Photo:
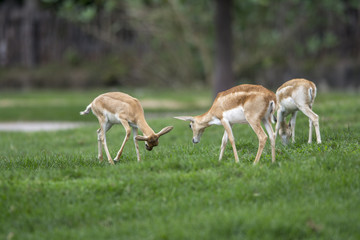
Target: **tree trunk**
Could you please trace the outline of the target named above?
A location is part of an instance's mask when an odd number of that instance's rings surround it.
[[[213,77],[213,89],[214,97],[219,92],[230,88],[235,85],[232,64],[233,57],[232,52],[232,21],[231,12],[233,3],[232,0],[215,0],[216,4],[215,17],[215,32],[216,36],[215,49],[215,71]]]
[[[23,40],[22,38],[23,44],[23,49],[22,47],[23,55],[23,62],[26,67],[34,67],[36,64],[37,44],[36,33],[36,29],[35,20],[37,8],[37,0],[28,0],[24,2],[23,33]]]

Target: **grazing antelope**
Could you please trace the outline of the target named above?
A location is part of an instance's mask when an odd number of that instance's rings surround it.
[[[139,101],[127,94],[119,92],[109,92],[96,97],[87,107],[85,111],[80,112],[81,116],[89,113],[91,108],[93,113],[98,119],[100,127],[97,131],[98,139],[98,157],[101,162],[103,159],[102,148],[101,144],[103,145],[109,162],[110,164],[114,164],[109,152],[106,141],[106,132],[111,128],[113,124],[122,124],[126,131],[126,134],[120,149],[117,154],[114,160],[118,161],[123,151],[125,144],[128,140],[131,134],[131,127],[133,132],[133,138],[137,155],[137,160],[140,162],[139,150],[137,141],[145,141],[145,145],[147,150],[151,151],[153,147],[158,145],[158,141],[159,137],[171,131],[174,127],[170,126],[163,128],[160,132],[155,133],[146,122],[143,109]],[[144,136],[138,135],[138,128],[141,130]]]
[[[283,143],[287,144],[291,136],[292,138],[292,142],[295,143],[295,128],[296,118],[298,110],[302,111],[309,119],[309,138],[308,143],[312,143],[312,125],[314,125],[317,139],[317,143],[321,143],[321,139],[319,125],[319,116],[312,111],[312,106],[317,93],[316,85],[312,82],[305,79],[295,79],[288,81],[279,87],[276,92],[276,96],[278,105],[277,117],[278,121],[276,125],[276,129],[275,133],[280,135]],[[288,125],[286,122],[286,117],[290,114],[292,115]]]
[[[239,159],[236,148],[232,129],[232,125],[236,123],[248,123],[252,128],[258,137],[259,143],[258,149],[254,163],[255,165],[259,160],[268,137],[265,133],[261,125],[261,121],[263,123],[270,139],[272,151],[272,162],[275,162],[275,135],[271,123],[275,121],[273,114],[276,107],[276,97],[273,92],[259,85],[255,85],[243,84],[219,93],[214,101],[212,106],[209,111],[201,115],[193,117],[191,116],[185,116],[175,117],[175,118],[186,121],[190,121],[190,127],[193,132],[193,143],[198,143],[205,129],[206,128],[212,125],[221,125],[225,128],[220,151],[219,161],[221,160],[228,140],[230,140],[235,158],[235,162],[239,162]]]

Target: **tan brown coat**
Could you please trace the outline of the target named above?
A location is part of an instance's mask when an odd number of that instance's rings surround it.
[[[320,131],[319,126],[319,116],[312,111],[312,107],[317,93],[317,89],[315,84],[309,80],[303,79],[294,79],[286,82],[278,88],[276,92],[277,102],[277,117],[278,121],[276,127],[275,133],[280,135],[284,144],[287,144],[291,136],[293,142],[295,142],[295,126],[297,113],[299,110],[309,117],[309,138],[308,142],[311,143],[312,141],[312,127],[314,124],[318,143],[321,143]],[[291,115],[291,119],[287,125],[286,121],[286,116]]]
[[[100,126],[97,132],[98,134],[98,150],[99,154],[98,157],[101,162],[103,160],[101,143],[103,145],[110,164],[114,164],[109,152],[106,141],[106,132],[115,124],[122,124],[126,131],[126,135],[121,147],[114,160],[118,161],[123,151],[125,144],[128,140],[131,134],[131,129],[133,130],[134,142],[138,161],[140,161],[140,155],[137,141],[145,141],[146,149],[150,151],[153,147],[158,145],[158,141],[159,137],[171,131],[173,127],[171,126],[163,128],[159,133],[155,133],[148,124],[145,119],[143,109],[139,101],[127,94],[119,92],[109,92],[101,95],[95,98],[88,106],[85,111],[81,112],[80,115],[88,114],[91,109],[93,113],[98,119]],[[138,128],[143,132],[144,136],[138,135]]]
[[[223,153],[228,140],[230,140],[233,150],[236,162],[239,161],[232,130],[232,125],[238,123],[244,123],[249,124],[257,135],[259,140],[259,146],[254,163],[256,164],[259,160],[268,137],[265,133],[260,123],[263,122],[270,138],[272,150],[272,161],[275,161],[275,136],[271,124],[276,105],[276,97],[274,93],[260,85],[243,84],[219,93],[214,101],[212,106],[209,111],[201,115],[193,117],[189,116],[176,117],[177,119],[189,121],[193,132],[193,142],[198,143],[206,127],[213,125],[222,125],[225,129],[223,137],[219,159],[220,161],[222,159]]]

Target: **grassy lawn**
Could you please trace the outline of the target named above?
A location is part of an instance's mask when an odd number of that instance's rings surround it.
[[[161,137],[159,146],[149,153],[140,143],[141,163],[137,163],[133,141],[128,141],[120,162],[114,166],[97,162],[96,118],[90,114],[82,117],[78,115],[100,91],[76,92],[50,91],[0,94],[0,121],[29,120],[85,121],[89,123],[78,129],[54,132],[36,132],[32,133],[0,132],[0,239],[340,239],[360,239],[360,96],[356,94],[334,93],[319,93],[313,109],[319,114],[323,144],[307,144],[308,120],[299,112],[297,120],[296,143],[285,147],[277,140],[276,163],[271,165],[271,147],[267,144],[258,165],[252,166],[258,144],[255,133],[246,125],[235,125],[234,130],[240,161],[237,165],[229,143],[222,162],[217,162],[223,129],[219,126],[210,127],[205,132],[200,143],[196,145],[191,144],[192,132],[184,122],[170,118],[180,112],[205,110],[210,104],[210,93],[204,90],[199,93],[195,90],[170,92],[163,90],[128,91],[141,100],[153,99],[161,101],[174,100],[181,103],[172,109],[168,109],[160,104],[154,108],[149,107],[144,110],[151,116],[148,121],[155,131],[172,124],[174,131]],[[113,157],[117,153],[124,136],[124,131],[121,126],[115,126],[108,132],[108,144]],[[170,110],[170,114],[157,116]],[[202,101],[199,106],[192,101]]]
[[[70,91],[36,91],[14,92],[0,92],[0,110],[1,112],[0,121],[4,121],[23,120],[27,121],[42,120],[65,121],[92,121],[95,119],[80,116],[79,112],[85,109],[88,104],[96,97],[102,93],[109,91],[120,91],[117,89],[115,90]],[[173,90],[169,91],[165,90],[147,89],[120,89],[120,90],[129,94],[139,99],[142,103],[147,114],[152,115],[152,113],[177,112],[195,111],[208,107],[211,103],[211,93],[207,90]]]

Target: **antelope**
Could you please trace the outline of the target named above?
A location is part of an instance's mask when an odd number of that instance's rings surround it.
[[[221,161],[228,139],[232,146],[236,164],[239,160],[236,148],[232,129],[232,125],[238,123],[249,124],[258,137],[259,143],[258,150],[253,164],[257,164],[261,156],[268,137],[261,126],[261,122],[263,123],[270,139],[272,152],[272,162],[275,162],[275,135],[271,123],[276,121],[273,115],[276,107],[276,97],[273,92],[259,85],[255,85],[243,84],[219,93],[218,94],[211,107],[206,113],[196,116],[180,116],[174,118],[186,121],[190,121],[190,127],[193,132],[192,142],[195,144],[200,142],[200,139],[205,129],[212,125],[222,125],[225,130],[223,136],[220,150],[219,161]]]
[[[143,109],[138,99],[134,98],[127,94],[119,92],[110,92],[98,96],[88,105],[84,111],[80,112],[80,115],[88,114],[91,110],[98,119],[100,127],[97,131],[98,147],[98,158],[101,162],[103,161],[102,144],[105,150],[109,163],[113,165],[114,161],[118,161],[123,151],[125,144],[130,137],[132,127],[133,137],[137,158],[137,162],[141,161],[139,152],[138,141],[145,141],[146,150],[151,151],[153,147],[157,146],[159,137],[171,131],[174,127],[170,126],[166,127],[156,134],[148,124],[145,119]],[[108,149],[106,139],[106,132],[115,124],[122,124],[125,129],[126,134],[120,149],[113,162]],[[138,129],[142,130],[143,136],[138,135]]]
[[[283,144],[287,145],[291,136],[292,138],[292,142],[295,143],[295,128],[296,118],[298,110],[302,111],[309,119],[309,136],[308,143],[312,143],[312,127],[314,124],[318,144],[321,144],[321,139],[319,125],[319,116],[312,111],[312,106],[317,93],[317,89],[315,84],[309,80],[303,79],[294,79],[286,82],[277,89],[276,94],[277,101],[278,105],[277,117],[278,121],[276,125],[275,135],[280,134]],[[285,117],[291,114],[291,119],[287,125]]]

